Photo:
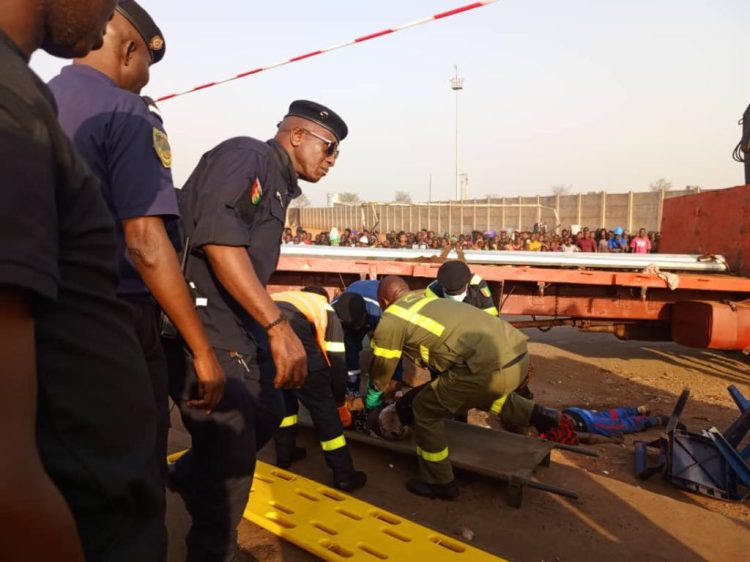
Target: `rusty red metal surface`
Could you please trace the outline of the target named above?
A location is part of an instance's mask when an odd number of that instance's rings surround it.
[[[733,272],[750,277],[750,185],[704,192],[665,199],[664,204],[661,234],[660,251],[666,253],[707,254],[720,254],[724,256]]]
[[[750,306],[742,304],[692,301],[675,303],[672,314],[672,334],[674,341],[692,347],[730,350],[747,348],[750,337]]]
[[[678,287],[672,291],[658,275],[629,272],[476,265],[471,269],[488,281],[501,314],[508,315],[574,319],[574,326],[591,331],[609,331],[619,337],[639,339],[674,339],[686,345],[724,349],[743,349],[750,346],[750,317],[743,306],[735,304],[750,299],[750,279],[726,275],[680,274]],[[379,278],[386,275],[401,275],[415,289],[426,287],[436,276],[440,263],[432,263],[370,260],[362,261],[283,256],[271,281],[270,290],[281,290],[314,284],[326,287],[333,296],[354,281],[366,278]],[[588,326],[587,322],[608,324],[612,327]],[[704,303],[700,306],[689,306],[685,303]],[[706,310],[705,303],[717,305]],[[679,314],[675,315],[676,305],[680,305]]]

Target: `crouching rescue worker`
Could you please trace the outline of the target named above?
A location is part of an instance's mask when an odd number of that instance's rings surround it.
[[[361,280],[350,284],[341,295],[333,300],[332,304],[343,326],[348,378],[347,385],[347,393],[353,396],[361,396],[361,382],[360,355],[365,337],[371,334],[376,327],[383,313],[377,300],[377,293],[380,280]],[[402,381],[403,368],[400,361],[393,378],[396,381]]]
[[[438,270],[437,279],[430,284],[425,291],[425,295],[443,298],[447,298],[470,305],[494,316],[498,316],[499,312],[493,301],[491,292],[487,282],[477,274],[473,274],[467,265],[461,261],[447,261]]]
[[[559,412],[539,406],[513,392],[525,379],[528,367],[527,338],[505,321],[450,299],[442,299],[409,290],[404,280],[391,275],[381,281],[378,297],[384,313],[372,338],[373,357],[365,404],[370,409],[382,407],[382,391],[387,385],[398,361],[404,354],[420,365],[442,374],[430,383],[412,391],[399,401],[398,405],[411,405],[406,408],[394,407],[402,424],[411,424],[416,439],[420,478],[407,481],[407,489],[417,495],[435,498],[450,499],[458,496],[458,488],[454,478],[444,428],[444,420],[473,408],[486,410],[500,417],[504,425],[526,426],[534,425],[540,433],[556,426],[560,418]]]
[[[306,449],[296,446],[299,400],[310,413],[327,464],[333,472],[333,481],[336,488],[349,492],[362,487],[367,481],[366,473],[355,470],[343,432],[343,426],[351,424],[351,415],[345,403],[347,378],[343,328],[334,310],[314,286],[300,291],[290,291],[272,294],[272,298],[288,320],[291,327],[302,343],[307,354],[308,376],[303,386],[294,390],[284,390],[285,415],[274,438],[277,458],[276,465],[286,469],[294,462],[306,456]]]

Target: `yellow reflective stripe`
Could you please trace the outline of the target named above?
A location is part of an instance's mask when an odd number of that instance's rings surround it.
[[[434,453],[432,453],[425,451],[418,446],[417,446],[416,450],[418,455],[423,459],[429,462],[440,462],[448,458],[449,454],[449,451],[447,447],[441,451]]]
[[[490,408],[491,413],[496,414],[494,415],[499,415],[508,399],[509,395],[506,395],[501,397],[493,402]]]
[[[431,297],[437,298],[437,294],[431,289],[432,284],[430,284],[425,290],[425,295]]]
[[[470,282],[471,285],[479,285],[482,281],[482,279],[478,274],[474,274]]]
[[[373,343],[372,345],[373,353],[375,356],[387,359],[401,358],[402,354],[402,350],[398,350],[382,348],[377,346]]]
[[[437,299],[436,297],[430,296],[426,296],[421,299],[409,308],[409,312],[416,314],[420,310],[427,304],[432,301]]]
[[[430,353],[428,348],[422,345],[421,344],[419,348],[420,350],[420,355],[422,359],[426,366],[427,365],[429,361]]]
[[[496,307],[494,306],[491,307],[483,309],[483,311],[491,315],[496,316],[498,315],[498,311]]]
[[[392,314],[406,321],[410,321],[411,316],[408,310],[401,307],[397,305],[392,305],[387,308],[385,312]]]
[[[442,336],[445,326],[438,322],[416,312],[432,301],[437,299],[433,297],[425,297],[412,306],[408,310],[397,305],[392,305],[386,309],[386,312],[394,315],[408,322],[416,325],[432,333],[438,337]]]
[[[332,352],[345,352],[345,346],[343,342],[333,342],[325,341],[325,350]]]
[[[346,446],[346,441],[344,435],[342,435],[330,440],[321,442],[321,446],[324,451],[329,452]]]
[[[421,315],[415,314],[412,318],[411,322],[424,329],[432,333],[438,337],[442,336],[445,328],[443,325],[436,321]]]
[[[298,415],[291,415],[293,416],[288,416],[283,418],[281,422],[279,427],[282,428],[289,427],[297,424],[298,422]]]

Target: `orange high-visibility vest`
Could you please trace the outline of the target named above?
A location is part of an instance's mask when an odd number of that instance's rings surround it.
[[[317,341],[327,364],[330,368],[331,363],[327,355],[325,339],[327,328],[328,319],[327,312],[333,310],[325,298],[321,295],[314,293],[299,291],[285,291],[271,294],[271,298],[275,301],[285,302],[291,304],[311,322],[315,327]]]

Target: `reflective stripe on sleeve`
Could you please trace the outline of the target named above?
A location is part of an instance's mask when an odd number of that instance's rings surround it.
[[[349,370],[346,374],[350,377],[358,376],[361,374],[361,370],[360,369],[356,369],[354,370]]]
[[[342,435],[330,440],[321,442],[321,446],[324,451],[328,452],[333,451],[346,446],[346,441],[344,435]]]
[[[345,352],[345,344],[342,342],[335,342],[325,341],[325,350],[331,352],[338,352],[342,353]]]
[[[493,316],[498,316],[498,311],[496,307],[495,306],[491,306],[493,307],[490,307],[483,309],[483,311]]]
[[[287,416],[283,418],[279,426],[281,428],[290,427],[296,425],[298,422],[298,415],[290,415],[292,416]]]
[[[491,406],[490,411],[495,415],[499,415],[508,399],[509,395],[505,395],[494,401]]]
[[[417,446],[416,450],[418,455],[423,459],[429,462],[440,462],[448,458],[449,454],[449,451],[447,447],[439,452],[432,453],[425,451],[418,446]]]
[[[429,362],[430,353],[428,348],[422,345],[420,345],[419,349],[421,358],[426,366]]]
[[[470,284],[475,286],[480,284],[482,282],[482,278],[477,274],[474,274],[470,282]]]
[[[375,356],[387,359],[391,359],[400,358],[402,355],[402,350],[398,349],[388,349],[379,347],[373,344],[372,346],[373,352]]]

